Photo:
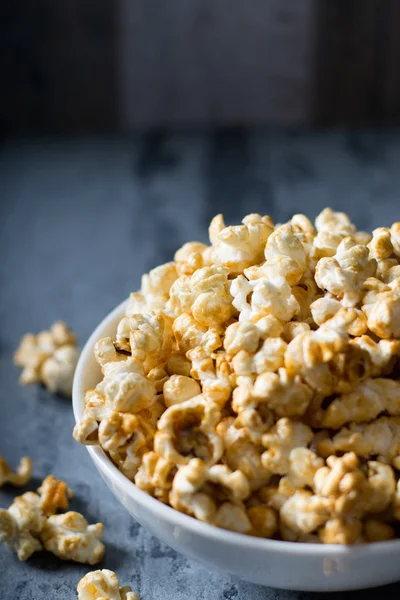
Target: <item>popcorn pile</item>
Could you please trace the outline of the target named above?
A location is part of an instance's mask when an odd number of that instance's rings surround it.
[[[71,398],[73,378],[80,352],[77,346],[76,336],[67,326],[64,322],[60,321],[54,323],[49,330],[45,330],[36,335],[29,333],[24,335],[14,356],[14,363],[23,369],[19,380],[22,385],[37,384],[42,384],[52,393],[57,393]]]
[[[400,223],[368,233],[357,231],[346,214],[324,209],[313,224],[305,215],[295,215],[288,223],[275,226],[270,217],[251,213],[237,226],[225,226],[221,214],[212,220],[209,231],[211,246],[191,241],[177,251],[174,261],[160,266],[143,276],[141,292],[132,293],[114,339],[104,338],[96,344],[95,355],[104,377],[95,389],[87,390],[85,414],[74,430],[74,438],[82,443],[100,445],[119,468],[139,488],[180,511],[214,525],[250,535],[294,541],[349,544],[392,539],[399,534],[400,497]]]
[[[25,561],[35,552],[45,549],[61,559],[74,561],[82,563],[95,564],[103,558],[105,547],[101,541],[104,528],[101,522],[90,526],[85,518],[79,513],[71,511],[60,514],[56,514],[59,510],[67,511],[72,492],[64,481],[56,479],[53,475],[49,475],[43,481],[37,492],[27,492],[20,496],[15,498],[13,504],[7,509],[0,509],[0,543],[5,543],[8,548],[17,554],[19,560]],[[9,478],[14,485],[24,485],[28,481],[32,468],[32,464],[29,458],[29,477],[22,473],[24,483],[20,480],[16,483]]]

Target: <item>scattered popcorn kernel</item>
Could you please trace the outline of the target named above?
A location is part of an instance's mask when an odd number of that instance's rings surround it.
[[[4,458],[0,454],[0,489],[4,484],[9,483],[14,486],[21,487],[27,484],[31,477],[33,468],[33,463],[31,458],[27,457],[23,457],[20,462],[18,467],[14,473]]]
[[[100,523],[93,525],[89,525],[85,518],[78,513],[71,511],[63,514],[50,516],[46,521],[40,533],[40,538],[46,550],[50,551],[58,557],[64,560],[71,560],[81,563],[95,564],[101,561],[103,557],[105,548],[101,541],[103,534],[104,526]]]
[[[70,397],[72,393],[72,382],[79,355],[79,351],[76,345],[76,335],[62,322],[55,322],[48,331],[43,331],[36,335],[27,334],[23,337],[14,357],[15,364],[23,368],[19,381],[24,385],[42,383],[53,393],[57,393]]]
[[[130,586],[120,587],[119,580],[116,574],[112,571],[104,569],[87,573],[79,582],[77,588],[78,596],[78,600],[140,600],[138,595],[132,591]]]
[[[46,519],[40,508],[40,499],[38,495],[32,492],[28,492],[20,496],[15,498],[13,503],[8,510],[0,509],[0,543],[5,543],[8,548],[17,554],[19,560],[24,561],[28,559],[35,551],[39,551],[43,548],[39,538],[39,534],[43,527]]]
[[[67,511],[69,505],[69,501],[73,495],[72,491],[64,481],[56,479],[53,475],[48,475],[43,481],[37,491],[40,497],[40,506],[41,510],[45,516],[53,515],[59,510]]]

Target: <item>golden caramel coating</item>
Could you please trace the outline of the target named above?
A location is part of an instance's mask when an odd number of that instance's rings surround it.
[[[130,586],[120,587],[119,580],[116,574],[112,571],[104,569],[87,573],[79,582],[77,588],[78,596],[78,600],[140,600],[139,596],[131,590]]]
[[[13,472],[6,460],[0,455],[0,488],[5,484],[9,483],[14,486],[21,487],[27,484],[31,477],[33,468],[33,463],[31,457],[23,457],[20,462],[15,472]]]
[[[24,385],[33,384],[44,384],[51,393],[57,393],[71,398],[73,377],[80,353],[77,347],[76,335],[62,321],[53,324],[49,330],[43,331],[36,335],[26,334],[22,339],[14,357],[14,362],[23,369],[20,378],[20,383]]]
[[[81,563],[86,563],[92,565],[101,561],[103,557],[105,548],[101,540],[103,535],[104,527],[100,522],[94,525],[89,525],[85,518],[78,513],[71,511],[63,514],[50,516],[46,521],[40,533],[40,538],[44,548],[63,560],[71,560]]]
[[[285,223],[275,225],[269,217],[250,213],[237,225],[226,225],[222,215],[216,215],[209,227],[210,245],[190,241],[177,250],[173,260],[144,274],[140,291],[131,294],[114,337],[98,340],[94,354],[103,374],[99,385],[86,392],[83,418],[76,424],[73,435],[80,443],[100,445],[117,467],[143,491],[178,510],[213,525],[253,536],[308,543],[357,544],[391,539],[399,535],[400,503],[400,222],[368,232],[359,231],[346,214],[325,208],[313,222],[299,213]],[[54,332],[45,332],[24,342],[25,353],[36,355],[26,367],[25,376],[35,378],[44,355],[54,353]],[[61,329],[55,337],[66,342]]]

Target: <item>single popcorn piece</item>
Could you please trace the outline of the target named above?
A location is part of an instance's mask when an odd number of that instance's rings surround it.
[[[287,418],[280,418],[267,434],[266,432],[262,438],[262,444],[266,449],[262,456],[262,464],[272,473],[283,475],[288,473],[290,466],[289,458],[292,450],[301,447],[307,447],[313,438],[312,430],[305,424],[291,420]]]
[[[220,412],[217,405],[206,401],[203,396],[199,395],[184,402],[173,405],[164,412],[158,422],[158,429],[154,442],[154,450],[163,457],[178,465],[188,464],[192,456],[201,458],[209,465],[217,463],[223,452],[222,440],[216,431],[216,426],[220,419]]]
[[[191,313],[195,320],[201,325],[208,327],[219,326],[229,320],[233,313],[232,299],[229,293],[228,286],[228,279],[229,269],[222,266],[213,265],[209,267],[205,267],[194,272],[193,276],[180,276],[171,287],[169,305],[170,310],[174,311],[176,316],[183,313]]]
[[[71,511],[63,514],[50,516],[46,521],[40,533],[40,538],[46,550],[50,551],[58,557],[64,560],[71,560],[81,563],[95,564],[101,561],[103,557],[105,548],[101,541],[103,534],[104,526],[100,523],[93,525],[89,525],[85,518],[81,514]]]
[[[310,305],[311,314],[314,321],[318,326],[321,326],[331,319],[343,308],[341,302],[329,296],[327,296],[318,299]],[[368,330],[367,320],[363,312],[358,309],[354,309],[355,315],[355,319],[347,326],[347,331],[350,335],[359,336],[363,335]]]
[[[356,228],[354,224],[352,224],[347,214],[340,212],[335,212],[330,208],[326,208],[315,218],[315,226],[318,232],[323,232],[325,231],[334,234],[338,234],[344,236],[352,236],[356,233]]]
[[[252,535],[265,538],[272,538],[278,530],[278,519],[277,512],[271,507],[258,505],[247,509],[247,515],[250,520],[252,527]]]
[[[46,518],[41,511],[40,502],[40,497],[36,494],[32,492],[28,492],[20,496],[15,498],[13,503],[8,510],[0,509],[0,543],[5,543],[8,548],[17,554],[19,560],[24,561],[28,559],[35,551],[40,551],[43,547],[39,539],[39,535],[44,525]]]
[[[330,499],[313,495],[311,491],[305,490],[297,490],[293,495],[284,502],[279,512],[281,526],[286,532],[286,540],[291,537],[289,532],[293,534],[295,540],[297,536],[312,533],[327,522],[332,513],[333,503]]]
[[[24,385],[41,383],[47,387],[50,392],[70,397],[72,392],[72,382],[79,355],[79,350],[76,345],[76,335],[62,322],[55,322],[48,331],[43,331],[36,335],[27,334],[23,337],[14,357],[15,364],[23,368],[19,381]]]
[[[147,274],[142,276],[141,291],[145,299],[147,306],[150,311],[159,309],[163,310],[165,305],[168,301],[170,289],[173,284],[178,277],[178,274],[176,266],[174,262],[169,262],[157,267],[153,269]]]
[[[5,484],[9,483],[14,486],[21,487],[27,484],[30,479],[32,475],[33,465],[32,459],[29,457],[23,457],[20,461],[19,465],[14,473],[6,461],[0,454],[0,488]]]
[[[344,306],[351,307],[356,306],[361,299],[362,295],[362,286],[366,279],[373,276],[376,271],[377,264],[375,259],[370,259],[368,247],[357,244],[351,237],[347,237],[342,240],[337,248],[335,255],[331,258],[321,258],[316,265],[315,274],[315,280],[317,284],[322,290],[326,290],[338,299],[342,300]]]
[[[284,366],[284,358],[287,347],[286,341],[279,337],[272,337],[265,340],[259,350],[254,355],[244,350],[238,352],[232,360],[233,369],[237,375],[242,375],[261,374],[267,371],[276,371]]]
[[[322,542],[328,544],[337,544],[346,545],[358,543],[362,541],[362,522],[356,519],[346,520],[338,518],[334,518],[327,521],[324,526],[319,531],[319,536]]]
[[[389,258],[393,252],[393,246],[391,240],[391,234],[389,229],[384,227],[376,228],[372,233],[372,238],[367,246],[369,249],[371,258],[374,258],[378,261]]]
[[[190,377],[179,375],[172,375],[164,384],[163,389],[164,401],[167,407],[183,402],[201,393],[201,388],[197,381]]]
[[[173,332],[179,351],[186,354],[188,351],[200,346],[209,354],[215,351],[222,345],[221,336],[222,330],[216,327],[208,328],[199,324],[194,317],[187,313],[183,313],[174,320],[173,327]]]
[[[269,237],[274,231],[272,222],[270,217],[262,217],[257,214],[249,214],[243,220],[242,225],[226,227],[222,215],[217,215],[210,224],[210,238],[213,247],[211,254],[212,261],[216,264],[221,265],[228,268],[231,273],[236,274],[242,273],[244,269],[254,264],[260,263],[263,259],[265,245]]]
[[[201,242],[189,242],[185,244],[175,253],[174,258],[177,271],[179,275],[192,275],[196,270],[208,265],[208,259],[207,255],[211,249]]]
[[[369,329],[379,337],[384,339],[393,338],[400,339],[400,292],[391,290],[378,293],[373,304],[365,304],[362,308],[366,315]]]
[[[53,515],[59,510],[68,510],[69,502],[73,495],[72,491],[64,481],[56,479],[53,475],[48,475],[43,481],[37,491],[40,497],[40,508],[44,515],[47,516]]]
[[[207,353],[201,346],[187,352],[187,356],[192,362],[191,374],[193,378],[200,381],[202,387],[203,395],[206,400],[215,404],[222,408],[230,397],[232,390],[232,376],[230,364],[222,354],[216,355],[215,360],[207,354]]]
[[[303,245],[293,231],[292,227],[288,225],[284,225],[277,228],[269,237],[265,249],[265,257],[266,261],[265,270],[267,276],[273,273],[282,277],[292,286],[300,282],[306,268],[306,253]]]
[[[233,280],[230,288],[230,292],[233,297],[232,304],[240,313],[239,317],[239,321],[251,321],[256,322],[267,315],[271,315],[277,319],[284,322],[290,321],[299,309],[299,305],[295,297],[292,292],[291,287],[283,277],[273,272],[269,278],[263,277],[249,281],[242,274]],[[251,302],[247,301],[250,294],[251,296]]]
[[[279,368],[278,373],[265,372],[258,376],[254,384],[253,392],[253,396],[263,402],[280,417],[287,417],[302,416],[306,411],[313,396],[313,392],[307,384],[303,383],[299,376],[292,376],[288,374],[287,370],[283,368]]]
[[[322,419],[322,426],[334,429],[338,429],[348,422],[360,423],[364,421],[370,421],[374,419],[381,413],[385,411],[394,416],[400,416],[400,382],[394,380],[381,378],[368,379],[360,383],[353,392],[340,396],[333,401],[326,410]]]
[[[251,529],[244,509],[237,505],[250,495],[250,487],[246,477],[241,471],[231,471],[226,465],[216,465],[209,467],[202,461],[196,458],[191,460],[186,466],[180,468],[175,476],[170,497],[171,505],[178,510],[195,516],[200,520],[236,531],[243,531],[243,520],[245,524],[245,530]],[[238,523],[231,519],[233,512],[238,518]]]
[[[172,486],[172,482],[176,471],[176,467],[174,463],[162,457],[155,452],[151,451],[143,455],[142,461],[134,480],[136,485],[141,489],[165,503],[168,503],[168,496]]]
[[[112,571],[105,569],[87,573],[79,582],[77,588],[78,596],[78,600],[140,600],[139,596],[131,590],[130,586],[121,587],[117,575]]]

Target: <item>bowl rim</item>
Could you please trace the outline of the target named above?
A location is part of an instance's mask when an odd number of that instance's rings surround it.
[[[204,523],[161,502],[140,489],[124,475],[118,469],[107,456],[100,446],[88,445],[86,448],[93,461],[106,473],[110,480],[118,483],[123,489],[126,494],[131,496],[141,505],[175,526],[179,526],[196,534],[225,543],[239,545],[244,549],[261,550],[265,552],[277,552],[288,555],[309,555],[339,558],[350,555],[354,558],[361,559],[367,556],[372,552],[376,556],[390,554],[394,551],[400,551],[400,539],[349,546],[333,544],[302,543],[254,537],[244,534],[222,529],[210,524]],[[83,347],[76,369],[73,383],[72,402],[75,421],[79,421],[83,414],[84,404],[84,391],[82,387],[82,381],[88,360],[92,357],[95,343],[104,336],[103,330],[119,317],[123,318],[128,300],[126,299],[108,313],[94,330]]]

